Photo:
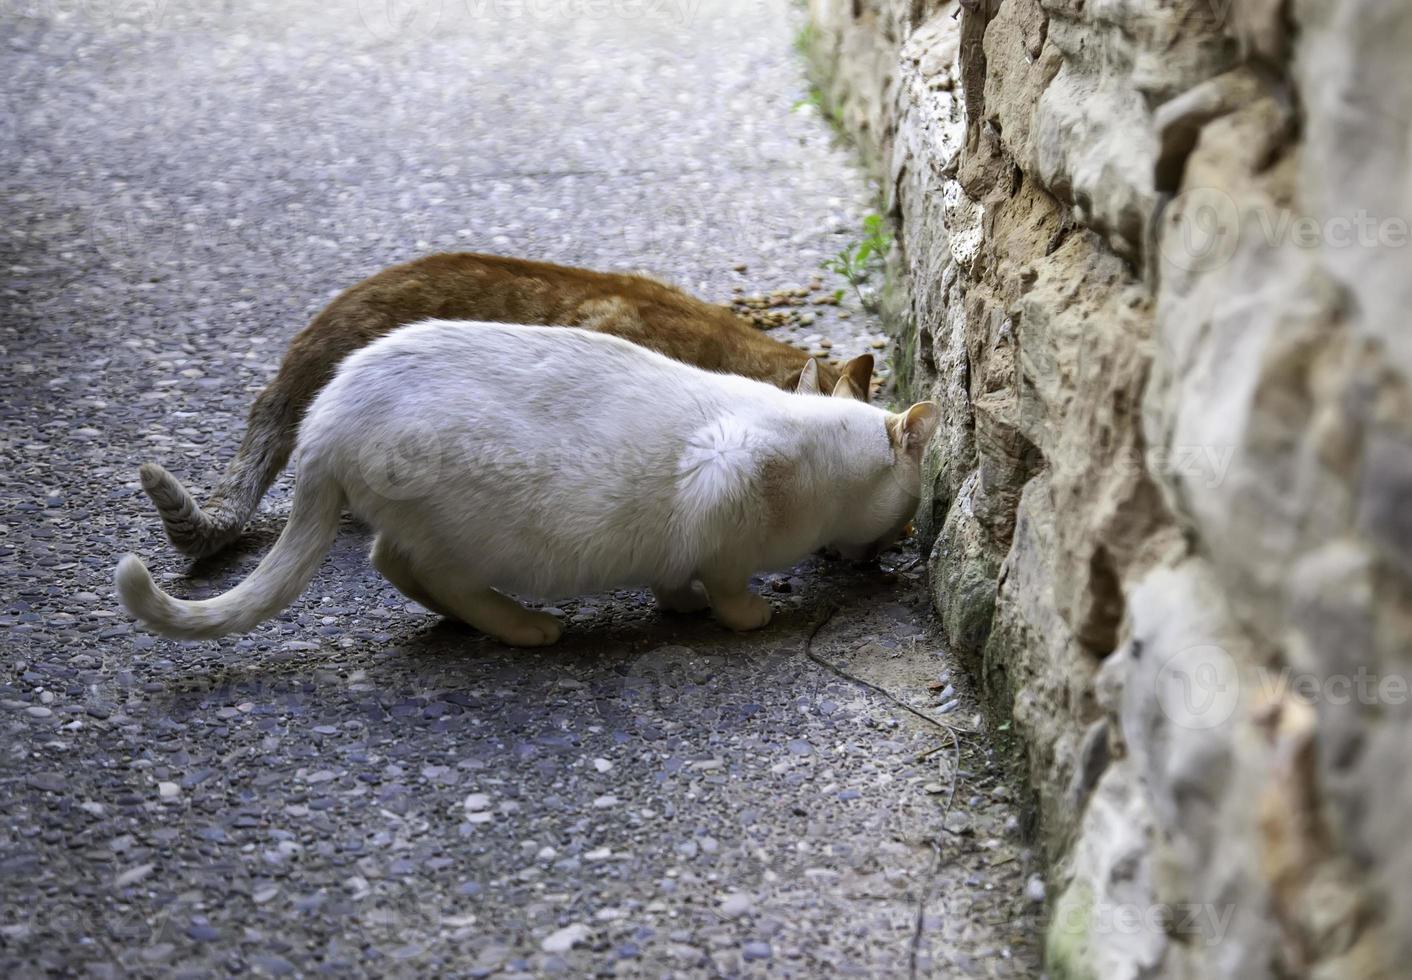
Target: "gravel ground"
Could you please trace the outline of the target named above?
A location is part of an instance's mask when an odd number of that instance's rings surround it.
[[[289,483],[278,485],[241,550],[193,569],[172,556],[136,483],[137,464],[153,458],[204,489],[234,450],[251,396],[272,374],[285,342],[335,291],[388,264],[439,249],[478,249],[657,275],[715,300],[809,284],[822,261],[856,236],[870,199],[861,174],[811,109],[789,42],[798,25],[787,4],[684,0],[446,0],[442,3],[182,2],[175,0],[0,0],[1,343],[4,349],[0,593],[8,642],[0,688],[0,975],[790,976],[1027,976],[1035,973],[1040,888],[1018,830],[1013,788],[930,620],[919,568],[904,550],[867,569],[815,559],[758,583],[778,607],[770,629],[737,638],[703,618],[660,616],[639,591],[561,601],[567,638],[548,651],[511,651],[412,606],[365,564],[366,533],[350,524],[305,597],[252,634],[215,643],[171,643],[133,630],[114,600],[109,578],[119,555],[135,550],[181,595],[219,593],[250,570],[284,521]],[[878,326],[849,302],[806,310],[781,336],[846,355],[878,344]]]

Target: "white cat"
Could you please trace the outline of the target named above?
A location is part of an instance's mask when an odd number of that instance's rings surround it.
[[[611,336],[577,329],[430,321],[397,330],[347,358],[310,409],[298,436],[299,477],[288,525],[272,550],[246,580],[217,599],[182,602],[159,590],[137,556],[125,556],[115,574],[122,603],[155,632],[182,638],[210,638],[249,629],[288,606],[305,588],[334,539],[344,505],[376,531],[370,560],[401,592],[438,613],[461,620],[511,645],[553,644],[562,632],[555,616],[527,609],[504,593],[554,597],[648,584],[665,607],[685,611],[710,606],[722,624],[743,631],[769,622],[771,604],[746,590],[752,572],[787,566],[824,545],[858,557],[891,541],[914,515],[920,488],[920,457],[939,415],[930,401],[895,415],[858,400],[788,393],[756,381],[699,370]],[[799,389],[814,391],[817,375],[810,361]]]

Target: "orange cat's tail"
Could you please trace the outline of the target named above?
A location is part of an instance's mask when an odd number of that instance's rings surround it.
[[[203,508],[177,478],[155,462],[140,466],[141,485],[155,506],[174,547],[195,559],[217,553],[238,538],[263,496],[287,463],[297,435],[299,407],[272,384],[261,393],[252,407],[245,437],[207,505]]]

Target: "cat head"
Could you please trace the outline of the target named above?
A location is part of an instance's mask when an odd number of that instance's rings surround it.
[[[850,360],[840,367],[810,358],[798,373],[789,375],[781,386],[801,394],[826,394],[868,402],[875,359],[871,354],[864,354]]]
[[[937,404],[924,400],[897,414],[871,408],[866,419],[847,419],[843,426],[843,468],[833,479],[843,499],[828,546],[850,559],[869,560],[896,541],[914,518],[921,495],[922,454],[941,420]]]

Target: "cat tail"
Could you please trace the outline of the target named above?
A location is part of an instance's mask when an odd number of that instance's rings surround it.
[[[121,602],[128,611],[152,632],[183,639],[208,639],[235,632],[244,632],[288,606],[305,588],[335,539],[345,498],[336,481],[310,466],[300,474],[288,523],[274,547],[246,579],[230,591],[212,599],[192,601],[174,599],[155,585],[147,568],[137,556],[129,554],[118,565],[115,580]]]
[[[177,550],[196,559],[215,554],[237,539],[261,500],[287,462],[297,437],[300,406],[275,387],[279,379],[261,392],[252,407],[243,441],[204,509],[178,479],[160,465],[148,462],[140,467],[140,483],[158,511],[169,540]]]

